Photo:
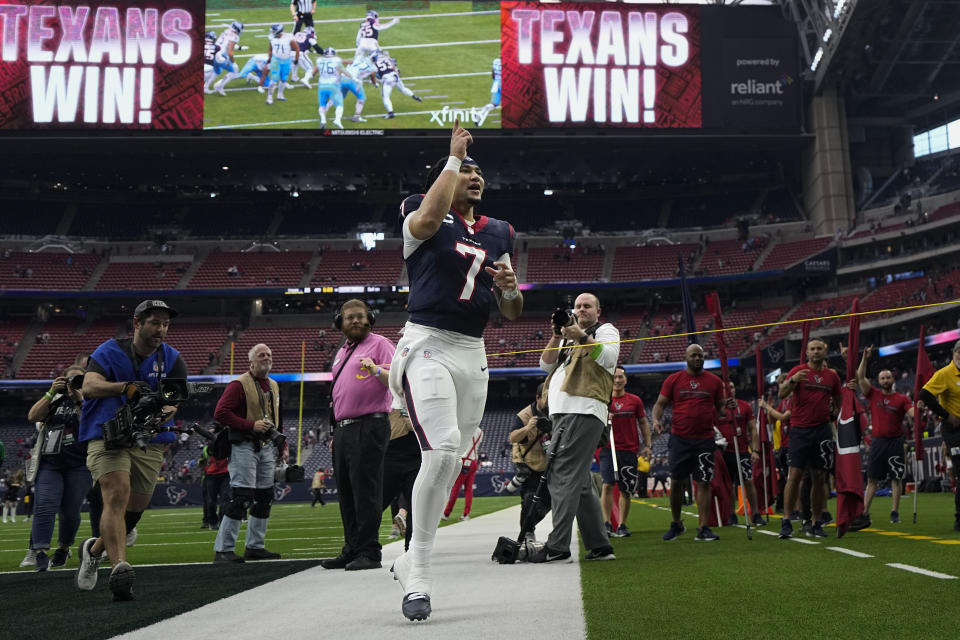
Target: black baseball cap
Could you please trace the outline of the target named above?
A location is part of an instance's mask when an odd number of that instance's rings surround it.
[[[168,312],[171,319],[179,315],[177,311],[161,300],[144,300],[135,308],[134,315],[135,318],[139,318],[144,314],[149,311],[156,309],[164,310]]]

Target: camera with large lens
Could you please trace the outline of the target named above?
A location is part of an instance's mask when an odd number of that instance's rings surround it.
[[[536,425],[539,435],[544,435],[552,433],[552,421],[548,417],[544,416],[536,416]]]
[[[572,325],[575,321],[575,317],[564,308],[558,307],[553,313],[551,317],[551,322],[553,326],[553,331],[555,335],[560,336],[563,328]]]
[[[272,443],[279,451],[281,449],[286,441],[286,437],[273,426],[270,426],[267,430],[262,433],[261,437],[263,441]]]
[[[130,448],[135,446],[145,450],[153,437],[161,431],[176,430],[162,427],[170,415],[163,410],[166,405],[178,406],[192,394],[206,394],[213,390],[213,385],[202,383],[191,383],[184,379],[167,378],[160,381],[158,391],[153,391],[144,381],[128,384],[124,391],[128,401],[117,410],[112,418],[103,424],[104,446],[109,450]]]

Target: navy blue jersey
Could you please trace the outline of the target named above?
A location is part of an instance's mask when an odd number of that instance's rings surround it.
[[[382,55],[375,55],[371,58],[377,69],[377,77],[381,78],[390,73],[394,73],[398,72],[395,60],[388,56],[380,54]]]
[[[358,38],[370,38],[378,40],[379,34],[379,28],[378,30],[379,23],[377,19],[368,16],[362,23],[358,33]]]
[[[475,337],[481,337],[496,299],[492,290],[494,278],[484,270],[505,254],[511,254],[515,232],[508,222],[477,215],[473,225],[468,225],[460,214],[451,208],[435,235],[420,244],[414,252],[405,259],[410,285],[408,308],[411,321],[423,325],[456,332]],[[401,205],[401,218],[417,210],[424,198],[423,194],[407,197]]]

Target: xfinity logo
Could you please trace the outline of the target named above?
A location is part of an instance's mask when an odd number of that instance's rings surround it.
[[[431,111],[431,122],[435,122],[442,127],[446,127],[458,120],[462,124],[469,121],[473,122],[478,126],[482,126],[489,113],[483,108],[472,107],[468,109],[452,109],[448,106],[444,106],[442,110],[436,111]]]

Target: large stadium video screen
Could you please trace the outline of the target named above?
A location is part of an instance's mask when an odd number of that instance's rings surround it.
[[[0,129],[86,131],[105,129],[228,132],[317,129],[331,135],[383,135],[392,131],[448,129],[456,119],[471,128],[498,130],[575,129],[579,130],[798,131],[800,100],[796,30],[776,8],[603,2],[467,1],[354,2],[339,0],[121,0],[99,3],[0,0]]]

